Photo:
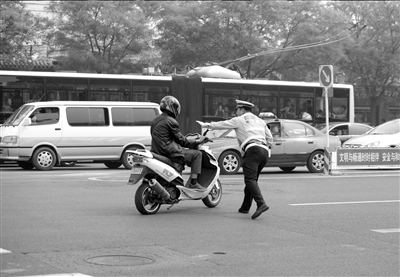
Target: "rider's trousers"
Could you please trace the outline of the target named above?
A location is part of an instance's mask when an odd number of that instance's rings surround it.
[[[191,174],[201,174],[202,159],[202,155],[200,151],[199,150],[189,149],[184,149],[183,152],[184,152],[185,160],[185,164],[186,164],[191,167]]]

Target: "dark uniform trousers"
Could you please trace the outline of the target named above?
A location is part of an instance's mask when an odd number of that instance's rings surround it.
[[[261,191],[258,185],[258,181],[259,175],[262,170],[266,164],[268,160],[268,151],[262,147],[255,146],[248,148],[244,156],[243,165],[243,172],[245,180],[244,198],[243,203],[241,208],[245,210],[249,210],[251,206],[253,198],[254,199],[258,207],[265,202],[262,195]]]

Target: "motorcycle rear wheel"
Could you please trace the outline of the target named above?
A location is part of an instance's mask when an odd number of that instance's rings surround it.
[[[156,203],[151,201],[152,190],[147,182],[142,182],[142,183],[138,188],[136,191],[135,196],[135,205],[137,209],[141,214],[146,215],[156,214],[162,205],[160,203]]]
[[[220,202],[222,197],[222,187],[221,183],[219,179],[217,179],[217,180],[210,192],[206,197],[207,198],[202,199],[203,202],[207,207],[212,208],[216,207]]]

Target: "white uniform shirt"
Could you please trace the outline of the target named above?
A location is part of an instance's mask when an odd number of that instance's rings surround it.
[[[208,123],[211,129],[234,129],[236,133],[237,139],[241,149],[243,155],[249,147],[258,146],[267,149],[270,156],[270,146],[272,145],[273,139],[272,135],[265,122],[261,119],[255,115],[250,112],[246,112],[240,116],[235,117],[229,120],[216,122]]]

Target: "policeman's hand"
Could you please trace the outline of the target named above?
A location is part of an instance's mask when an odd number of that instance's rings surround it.
[[[201,121],[195,121],[203,128],[207,128],[211,127],[209,126],[210,124],[209,123],[205,123]]]

